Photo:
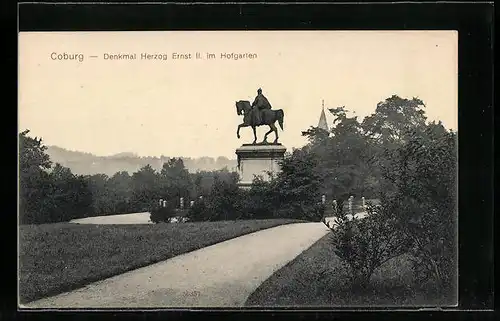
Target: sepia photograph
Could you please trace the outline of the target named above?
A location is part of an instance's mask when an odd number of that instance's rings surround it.
[[[18,32],[18,185],[18,307],[23,309],[230,308],[413,308],[458,307],[458,32],[449,30],[293,31],[218,31],[138,31]]]

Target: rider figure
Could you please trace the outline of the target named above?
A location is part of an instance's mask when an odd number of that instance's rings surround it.
[[[254,118],[256,125],[260,125],[263,121],[262,116],[262,111],[265,109],[270,109],[272,108],[269,102],[266,97],[262,94],[262,90],[260,87],[257,91],[257,95],[252,105],[253,110]]]

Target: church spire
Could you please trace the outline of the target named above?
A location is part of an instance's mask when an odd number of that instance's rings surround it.
[[[322,109],[318,125],[317,127],[327,131],[329,130],[328,127],[325,113],[324,108],[324,100],[322,100]]]

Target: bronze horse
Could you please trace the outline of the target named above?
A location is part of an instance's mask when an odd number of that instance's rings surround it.
[[[254,136],[253,144],[256,144],[257,139],[256,132],[256,127],[264,125],[268,125],[270,129],[265,135],[262,143],[267,143],[267,136],[274,131],[275,135],[274,144],[278,143],[278,132],[274,122],[278,121],[280,127],[283,131],[283,125],[284,113],[282,109],[277,110],[265,109],[261,111],[261,123],[255,125],[255,117],[252,117],[253,112],[256,112],[257,110],[252,109],[250,102],[245,100],[241,100],[236,102],[237,115],[244,115],[242,124],[238,125],[237,133],[237,137],[240,138],[239,130],[243,127],[252,127]]]

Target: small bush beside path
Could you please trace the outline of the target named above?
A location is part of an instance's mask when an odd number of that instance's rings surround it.
[[[314,307],[390,307],[441,306],[452,305],[456,299],[451,292],[448,296],[441,296],[433,292],[434,286],[430,284],[416,284],[413,275],[409,257],[404,255],[391,259],[376,270],[372,276],[369,286],[361,292],[352,290],[348,272],[334,253],[332,243],[332,234],[329,233],[295,259],[276,272],[252,293],[246,302],[246,306],[258,306],[291,307],[295,306]]]

